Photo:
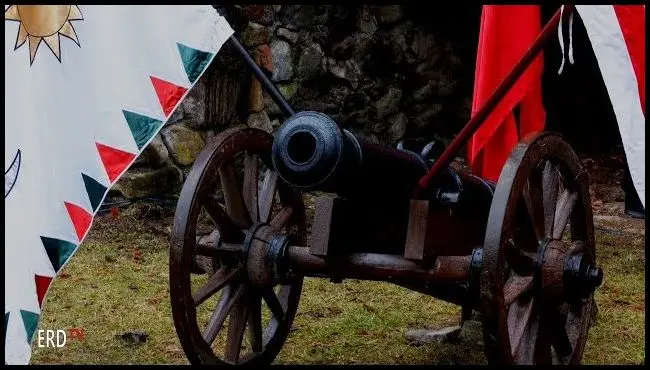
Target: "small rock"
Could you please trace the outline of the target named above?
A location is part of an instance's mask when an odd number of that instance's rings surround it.
[[[279,11],[283,8],[282,7],[281,5],[273,5],[273,10],[276,12],[281,12]]]
[[[352,36],[355,47],[352,53],[352,58],[356,60],[356,61],[360,61],[366,58],[370,57],[372,48],[375,44],[376,40],[375,36],[365,33],[356,33]]]
[[[291,83],[289,84],[284,84],[278,85],[278,88],[281,93],[287,100],[291,100],[296,93],[298,89],[298,85],[295,83]]]
[[[291,80],[293,77],[292,54],[290,45],[286,41],[278,40],[274,40],[270,45],[273,62],[273,67],[272,80],[275,82],[279,82]]]
[[[313,21],[316,24],[325,24],[329,22],[330,18],[330,6],[325,5],[324,7],[323,5],[317,7],[316,12],[317,15],[314,16]]]
[[[395,143],[404,137],[406,133],[406,127],[408,123],[408,119],[405,113],[401,112],[388,118],[389,125],[387,133],[388,139],[390,143]]]
[[[407,40],[407,36],[412,33],[413,25],[411,21],[407,21],[398,24],[390,30],[388,40],[393,49],[395,54],[402,56],[406,53],[409,48]]]
[[[179,109],[182,108],[183,113],[182,113],[184,124],[193,129],[203,129],[207,127],[208,123],[206,119],[206,94],[208,93],[208,89],[205,84],[205,79],[195,84],[187,95],[183,100]]]
[[[387,92],[375,105],[377,119],[382,119],[387,116],[397,111],[402,97],[402,90],[392,87],[390,87]]]
[[[458,80],[455,80],[446,75],[441,71],[432,71],[437,77],[430,79],[427,84],[415,90],[412,96],[415,101],[423,101],[433,96],[440,97],[446,97],[451,95],[456,89],[458,85]]]
[[[321,75],[324,73],[323,66],[323,53],[320,46],[315,43],[313,43],[305,48],[304,48],[300,56],[296,72],[296,77],[302,80],[308,80]]]
[[[160,135],[157,135],[147,146],[143,151],[140,156],[138,156],[134,163],[134,167],[142,166],[147,165],[157,168],[169,163],[170,156],[168,151],[162,140]]]
[[[175,162],[182,166],[188,166],[192,164],[205,145],[204,141],[199,132],[190,129],[184,126],[178,124],[162,129],[162,138],[170,153]]]
[[[311,36],[312,35],[312,40],[322,45],[326,45],[329,39],[329,29],[327,26],[323,25],[317,25],[313,28]]]
[[[125,342],[131,344],[141,344],[147,342],[149,335],[143,330],[135,330],[133,331],[128,331],[122,334],[117,336],[118,337]]]
[[[365,33],[370,34],[374,33],[377,29],[377,22],[375,18],[369,10],[367,6],[362,6],[359,17],[358,23],[358,27],[360,31]]]
[[[460,326],[452,326],[454,327],[449,327],[438,330],[428,330],[424,329],[410,330],[406,331],[406,338],[410,345],[415,345],[417,346],[432,342],[445,343],[452,342],[458,339],[461,330]]]
[[[113,187],[112,190],[119,193],[127,199],[135,199],[149,197],[163,196],[175,193],[180,190],[183,180],[183,173],[178,167],[172,166],[167,166],[156,170],[144,168],[133,168],[127,171]]]
[[[356,43],[352,36],[349,36],[344,38],[341,42],[334,44],[332,48],[332,56],[337,59],[343,60],[348,59],[352,56],[355,50]]]
[[[250,22],[241,34],[241,40],[245,46],[252,47],[268,43],[271,37],[271,33],[269,29],[262,25],[256,23]]]
[[[264,108],[264,103],[263,90],[260,82],[255,77],[251,77],[251,86],[249,92],[249,112],[261,112]]]
[[[291,22],[294,25],[299,28],[305,28],[310,26],[314,20],[316,14],[316,10],[314,5],[300,5],[297,10],[293,15]]]
[[[477,344],[483,346],[483,335],[482,324],[480,321],[472,320],[468,320],[463,323],[459,336],[459,339],[464,342],[472,345]]]
[[[273,72],[273,60],[270,46],[268,44],[264,44],[256,47],[253,54],[256,62],[262,68],[269,72]]]
[[[298,38],[298,33],[290,30],[286,28],[280,27],[276,32],[278,37],[283,39],[292,43],[296,42]]]
[[[359,66],[356,61],[350,59],[343,62],[337,61],[332,58],[328,58],[327,63],[329,72],[335,77],[346,80],[349,82],[352,87],[356,89],[358,86],[361,75],[361,70]]]
[[[265,111],[262,111],[258,113],[254,113],[250,114],[247,120],[247,124],[249,127],[256,128],[263,130],[270,133],[273,129],[270,119]]]
[[[433,34],[423,31],[419,31],[414,34],[411,44],[411,49],[415,54],[419,60],[424,61],[430,61],[433,57],[433,53],[439,53],[439,48],[435,37]]]
[[[264,101],[265,111],[271,116],[278,116],[282,115],[282,112],[278,106],[268,94],[264,93]],[[280,86],[282,85],[279,86],[280,91],[282,91]],[[285,98],[287,98],[286,95]]]
[[[165,123],[165,126],[173,124],[185,118],[184,103],[183,101],[172,113]]]
[[[427,104],[427,108],[420,113],[418,115],[413,121],[414,126],[418,128],[418,129],[422,129],[432,124],[434,119],[439,116],[443,108],[443,104],[438,103]]]
[[[374,14],[379,24],[391,24],[397,22],[403,18],[403,13],[400,5],[388,5],[384,6],[376,6],[372,8]]]

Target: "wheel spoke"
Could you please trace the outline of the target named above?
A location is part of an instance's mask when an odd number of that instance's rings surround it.
[[[531,343],[537,335],[539,321],[533,316],[533,308],[534,298],[532,298],[526,303],[520,303],[520,301],[515,301],[509,308],[507,320],[511,347],[511,352],[517,364],[532,364],[533,360],[533,350],[526,343]]]
[[[286,206],[276,215],[270,223],[271,226],[274,230],[279,231],[284,227],[289,220],[293,214],[293,208],[288,206]]]
[[[550,331],[550,323],[543,317],[541,317],[537,337],[534,343],[534,364],[552,364],[551,338]]]
[[[550,161],[547,161],[542,176],[543,201],[544,213],[544,224],[545,236],[550,238],[553,234],[553,229],[555,218],[555,213],[557,205],[559,187],[558,174],[557,170]]]
[[[246,153],[244,161],[244,179],[243,183],[244,195],[244,200],[247,207],[250,218],[254,221],[259,221],[258,212],[258,162],[256,157],[250,153]]]
[[[523,294],[531,290],[533,286],[533,276],[517,276],[515,275],[508,279],[508,280],[504,286],[504,305],[507,306],[511,305],[514,302]]]
[[[216,338],[223,325],[227,316],[231,311],[234,306],[242,296],[244,288],[241,284],[233,293],[233,286],[230,285],[225,287],[216,309],[213,313],[203,334],[203,337],[207,343],[211,344]]]
[[[537,251],[539,244],[537,234],[533,223],[524,200],[524,202],[518,202],[516,212],[518,223],[514,229],[512,237],[515,244],[519,249],[530,251]]]
[[[236,225],[241,229],[248,228],[251,224],[251,220],[249,215],[241,192],[237,180],[232,164],[228,163],[219,168],[219,172],[226,205],[226,209],[228,213],[232,218]]]
[[[565,188],[559,199],[555,213],[555,217],[553,229],[552,237],[557,240],[561,240],[562,238],[568,222],[578,198],[578,192],[572,192]]]
[[[523,196],[531,223],[536,237],[538,241],[542,241],[544,234],[544,216],[543,199],[541,179],[541,174],[538,169],[535,169],[524,187]]]
[[[284,317],[285,313],[283,308],[274,291],[270,288],[266,289],[262,292],[262,297],[267,304],[273,315],[280,322]]]
[[[259,199],[259,218],[261,222],[268,222],[269,217],[272,210],[273,204],[278,183],[278,173],[269,169],[265,173],[261,193]]]
[[[509,263],[509,267],[521,274],[525,274],[529,273],[533,271],[535,258],[535,254],[531,252],[528,252],[518,247],[512,239],[509,239],[506,243],[506,250],[505,248],[506,259]]]
[[[244,335],[248,313],[248,299],[240,299],[231,314],[229,319],[227,340],[225,352],[225,360],[234,364],[236,364],[240,356],[242,340]]]
[[[240,244],[221,243],[216,245],[212,244],[197,243],[195,247],[196,249],[196,255],[214,257],[220,255],[224,253],[240,253],[244,252],[244,247]]]
[[[218,202],[215,196],[208,196],[203,199],[203,206],[206,210],[218,229],[222,240],[225,241],[234,243],[243,241],[245,236],[243,233]]]
[[[572,345],[569,339],[566,327],[567,316],[562,314],[555,308],[548,313],[549,317],[549,326],[552,338],[552,344],[558,357],[564,357],[569,356],[572,352]]]
[[[261,300],[261,296],[258,294],[252,294],[250,298],[248,321],[249,334],[251,347],[253,352],[261,352],[263,348],[262,341],[262,321]]]
[[[241,268],[237,268],[232,270],[223,268],[220,269],[208,279],[208,281],[195,292],[192,296],[195,306],[199,305],[209,298],[224,287],[228,283],[241,271]]]

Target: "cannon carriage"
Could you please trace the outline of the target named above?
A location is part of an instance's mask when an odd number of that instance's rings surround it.
[[[442,152],[433,153],[434,142],[420,150],[386,147],[362,141],[320,112],[295,112],[234,36],[229,41],[287,117],[275,136],[255,128],[233,127],[212,138],[195,162],[182,189],[174,220],[170,260],[170,295],[176,332],[191,364],[268,364],[277,356],[289,334],[298,307],[304,277],[328,278],[334,283],[347,279],[375,280],[396,284],[461,306],[464,320],[474,311],[480,313],[488,362],[504,364],[580,363],[595,303],[592,295],[603,279],[603,271],[597,267],[594,231],[587,175],[573,150],[558,134],[543,132],[525,137],[513,150],[496,185],[451,164],[456,153],[534,57],[562,15],[558,12],[528,53],[483,108]],[[313,215],[309,221],[302,194],[316,191]]]

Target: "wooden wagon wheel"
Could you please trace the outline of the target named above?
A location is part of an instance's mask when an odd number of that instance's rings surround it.
[[[198,157],[182,189],[175,216],[170,255],[170,296],[175,327],[186,356],[192,364],[270,364],[277,355],[286,339],[297,309],[302,287],[302,277],[295,277],[274,286],[254,284],[249,278],[256,271],[248,271],[259,256],[249,256],[250,245],[262,242],[256,231],[262,230],[266,233],[291,233],[297,243],[303,245],[306,225],[301,194],[281,181],[271,167],[270,155],[273,139],[267,132],[250,128],[232,128],[221,133],[211,140]],[[205,234],[199,236],[203,209],[213,222]],[[197,285],[195,279],[202,278],[207,281]],[[264,171],[264,177],[258,181],[258,173]]]
[[[581,361],[591,320],[592,309],[594,305],[593,292],[602,282],[602,270],[595,267],[596,258],[593,219],[588,187],[588,179],[576,155],[565,141],[556,134],[544,133],[527,136],[515,149],[502,170],[495,192],[489,216],[483,252],[483,264],[480,281],[480,302],[483,324],[485,350],[489,363],[510,364],[576,364]]]

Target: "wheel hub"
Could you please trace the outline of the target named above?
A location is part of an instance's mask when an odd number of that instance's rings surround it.
[[[251,228],[247,234],[244,246],[246,255],[244,259],[246,262],[246,268],[249,280],[254,284],[262,287],[271,286],[285,282],[288,274],[288,268],[285,262],[285,256],[286,248],[295,239],[290,235],[285,235],[278,233],[270,226],[264,223],[260,223]]]
[[[534,267],[535,280],[536,288],[547,297],[554,298],[574,297],[585,298],[592,294],[603,282],[603,271],[592,263],[587,255],[583,253],[571,254],[571,245],[559,240],[546,239],[540,245]]]

